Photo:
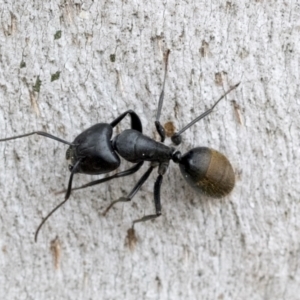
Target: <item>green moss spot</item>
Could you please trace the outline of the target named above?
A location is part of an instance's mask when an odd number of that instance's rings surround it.
[[[33,91],[38,92],[40,92],[40,88],[42,83],[38,75],[36,81],[36,82],[34,86],[33,87]]]
[[[62,31],[60,30],[56,31],[56,33],[54,35],[54,39],[56,40],[61,38]]]
[[[116,55],[115,54],[111,54],[110,56],[110,60],[111,62],[115,62],[116,58]]]
[[[20,64],[20,68],[25,68],[26,67],[26,63],[22,60]]]
[[[60,71],[57,71],[57,72],[51,75],[51,82],[52,82],[59,79],[60,75]]]

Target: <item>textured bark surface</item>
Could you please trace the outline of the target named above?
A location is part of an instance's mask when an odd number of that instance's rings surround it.
[[[0,143],[0,299],[298,299],[300,290],[299,251],[300,222],[299,185],[300,140],[299,135],[299,32],[300,6],[294,1],[184,1],[150,1],[146,3],[119,1],[36,1],[0,1],[0,122],[1,138],[42,129],[69,141],[86,128],[98,122],[110,122],[127,109],[134,109],[141,117],[146,135],[155,136],[154,120],[163,77],[163,52],[171,48],[170,63],[161,123],[172,121],[178,130],[210,106],[230,86],[241,81],[241,85],[219,104],[214,112],[185,133],[180,150],[184,152],[196,146],[208,146],[224,153],[232,163],[236,174],[236,187],[230,195],[221,200],[210,199],[196,194],[184,181],[177,166],[172,162],[163,182],[162,191],[163,214],[158,220],[136,225],[136,240],[126,238],[132,220],[153,212],[153,187],[156,171],[130,203],[116,205],[105,218],[101,214],[111,201],[127,194],[146,168],[132,176],[73,193],[69,202],[52,216],[42,229],[37,244],[33,240],[33,235],[42,218],[64,198],[54,193],[67,186],[69,173],[65,159],[66,145],[38,136]],[[74,187],[98,177],[79,175],[74,179]],[[128,119],[117,127],[117,132],[129,127]],[[120,169],[125,169],[130,164],[124,163]]]

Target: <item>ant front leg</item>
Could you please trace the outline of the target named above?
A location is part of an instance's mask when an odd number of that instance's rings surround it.
[[[88,183],[78,187],[72,188],[72,191],[77,190],[83,189],[89,187],[96,185],[101,184],[105,182],[109,181],[113,179],[127,176],[131,175],[138,171],[140,169],[144,162],[143,161],[136,164],[132,167],[124,171],[116,173],[116,174],[106,177],[94,181],[88,182]],[[55,193],[57,195],[63,193],[64,193],[68,190],[64,189]]]
[[[110,124],[113,128],[119,123],[120,123],[127,114],[129,114],[131,119],[131,129],[138,130],[136,131],[142,132],[142,124],[139,117],[138,116],[133,110],[128,110],[119,116],[112,122]]]

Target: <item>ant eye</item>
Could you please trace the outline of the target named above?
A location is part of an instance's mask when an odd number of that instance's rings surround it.
[[[73,170],[73,165],[69,165],[68,167],[70,172],[71,171]]]
[[[66,152],[66,160],[69,160],[71,155],[70,156],[70,151],[71,151],[69,147]]]

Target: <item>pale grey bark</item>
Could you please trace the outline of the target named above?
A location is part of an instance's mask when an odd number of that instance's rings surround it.
[[[295,1],[151,1],[147,2],[105,1],[0,1],[0,128],[2,137],[38,130],[43,130],[70,141],[85,128],[98,122],[110,122],[130,107],[141,116],[145,133],[154,137],[154,121],[163,75],[163,51],[171,48],[170,65],[161,122],[172,121],[178,129],[209,107],[229,86],[241,81],[241,86],[219,104],[216,111],[184,134],[181,152],[201,144],[217,149],[229,158],[236,172],[237,182],[232,194],[220,201],[197,195],[184,181],[176,165],[172,163],[164,179],[162,190],[163,214],[158,220],[136,225],[137,243],[131,251],[125,237],[132,220],[153,212],[153,187],[156,171],[130,204],[119,204],[104,217],[100,214],[110,202],[129,192],[146,167],[136,175],[73,193],[69,202],[52,216],[40,233],[38,243],[34,243],[33,234],[40,221],[64,197],[53,194],[66,186],[69,174],[64,155],[67,146],[45,138],[35,136],[0,144],[0,299],[298,299],[300,290],[299,255],[300,251],[299,156],[299,26],[300,8]],[[77,175],[74,186],[93,180],[91,176]],[[121,130],[130,124],[126,121],[116,129]],[[59,79],[51,81],[53,74],[59,74]],[[55,263],[53,253],[60,257]]]

